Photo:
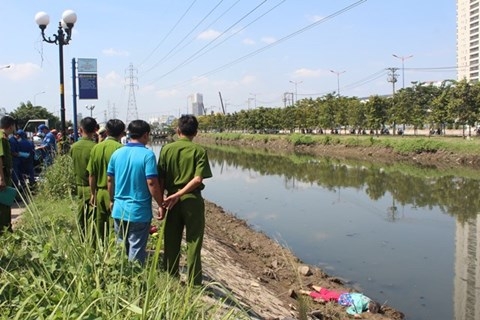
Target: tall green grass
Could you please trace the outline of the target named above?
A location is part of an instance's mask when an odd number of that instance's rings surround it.
[[[472,155],[480,154],[480,139],[475,137],[471,138],[435,136],[428,137],[414,136],[402,136],[386,135],[382,136],[368,135],[337,135],[325,134],[319,135],[294,133],[294,134],[279,135],[257,134],[225,133],[202,133],[202,138],[211,139],[218,141],[243,141],[261,140],[268,142],[274,140],[283,139],[294,146],[305,145],[313,146],[316,145],[342,145],[348,147],[382,147],[392,149],[400,154],[419,153],[425,152],[434,153],[439,151],[443,151],[455,153],[459,155]]]
[[[119,246],[112,235],[103,243],[97,239],[88,238],[82,242],[77,224],[75,202],[71,196],[71,177],[68,157],[58,157],[56,163],[42,175],[39,190],[57,190],[58,185],[64,187],[58,189],[60,194],[45,194],[41,191],[37,196],[28,195],[26,201],[29,202],[14,233],[6,234],[0,239],[0,319],[213,319],[238,319],[247,318],[246,312],[236,308],[224,308],[221,300],[214,304],[205,302],[206,287],[198,288],[187,286],[163,272],[159,266],[161,257],[162,235],[149,244],[154,250],[145,267],[128,261],[124,249]],[[97,244],[94,249],[92,242]]]

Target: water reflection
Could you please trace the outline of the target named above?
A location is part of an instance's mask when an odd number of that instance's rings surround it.
[[[285,188],[295,188],[295,184],[299,182],[314,184],[339,193],[342,188],[352,188],[365,191],[371,200],[377,200],[388,194],[392,194],[392,204],[385,210],[390,213],[389,219],[395,221],[399,206],[411,205],[415,207],[429,207],[438,206],[444,213],[457,216],[460,221],[466,221],[470,218],[476,217],[480,203],[478,192],[480,185],[480,176],[472,177],[470,172],[467,173],[469,177],[454,176],[450,174],[432,169],[410,167],[391,165],[380,165],[373,163],[345,162],[329,158],[315,158],[308,156],[295,155],[285,156],[263,153],[247,152],[231,148],[227,149],[209,147],[209,155],[212,166],[222,166],[226,164],[254,171],[263,176],[272,175],[282,175],[285,180]]]
[[[455,311],[454,309],[455,319],[470,320],[480,319],[480,239],[479,235],[480,227],[480,220],[476,217],[465,223],[457,222],[456,227],[456,243],[454,293]]]
[[[297,155],[283,156],[232,148],[207,147],[215,181],[207,187],[211,200],[236,213],[271,236],[280,234],[300,258],[308,263],[320,265],[334,273],[352,279],[352,283],[372,294],[382,302],[388,299],[389,303],[406,312],[409,319],[454,319],[459,320],[480,319],[480,238],[478,234],[478,221],[480,173],[470,171],[442,171],[426,168],[341,161],[328,158],[319,158]]]

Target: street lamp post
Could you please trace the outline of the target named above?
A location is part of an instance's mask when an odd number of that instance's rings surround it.
[[[33,106],[36,106],[36,96],[37,96],[46,92],[44,91],[40,92],[39,92],[35,94],[34,93],[33,102]]]
[[[405,56],[399,56],[395,54],[392,54],[392,56],[401,60],[402,64],[402,88],[405,88],[405,84],[404,69],[404,62],[405,60],[413,57],[413,55]]]
[[[337,96],[340,97],[340,75],[346,72],[347,71],[337,71],[331,70],[329,71],[337,75]]]
[[[298,101],[297,85],[303,83],[303,81],[288,81],[293,84],[294,84],[295,94],[295,101],[293,101],[293,105],[295,105],[296,101]]]
[[[90,117],[93,117],[93,110],[95,107],[95,105],[86,105],[86,107],[85,105],[86,109],[90,110]]]
[[[64,76],[63,53],[63,46],[68,45],[72,35],[72,30],[77,19],[77,16],[75,12],[71,10],[65,10],[62,15],[62,19],[59,23],[57,34],[53,34],[53,38],[45,36],[45,30],[50,21],[48,14],[44,12],[38,12],[35,16],[35,20],[41,30],[42,37],[45,42],[58,45],[59,49],[59,59],[60,81],[60,107],[61,125],[61,129],[63,136],[66,136],[65,102],[64,87]]]

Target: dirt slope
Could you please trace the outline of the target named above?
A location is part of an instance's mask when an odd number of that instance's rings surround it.
[[[204,268],[207,280],[219,282],[233,294],[246,308],[252,310],[252,314],[262,319],[282,319],[286,317],[299,318],[300,303],[298,299],[290,298],[289,289],[307,289],[308,284],[316,284],[324,287],[341,290],[350,291],[351,289],[343,285],[341,279],[330,277],[320,269],[309,266],[310,275],[303,275],[298,272],[298,266],[305,266],[292,253],[264,234],[256,231],[249,227],[245,221],[238,219],[213,203],[207,202],[206,207],[206,218],[207,222],[204,248],[202,252]],[[307,313],[316,310],[317,317],[312,319],[348,319],[344,308],[334,303],[323,304],[315,303],[308,297],[304,299]],[[383,314],[374,315],[367,313],[361,315],[366,319],[402,319],[404,314],[385,306]]]

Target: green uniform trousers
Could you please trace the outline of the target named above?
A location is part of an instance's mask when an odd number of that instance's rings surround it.
[[[94,217],[96,225],[100,239],[108,239],[111,227],[111,222],[109,218],[111,214],[110,207],[110,194],[106,188],[98,188],[96,198],[96,207],[94,211]]]
[[[89,205],[90,199],[90,186],[80,186],[76,185],[77,191],[77,220],[79,224],[80,228],[81,236],[84,241],[88,239],[89,230],[92,230],[90,225],[92,218],[92,212],[90,204]]]
[[[164,242],[164,267],[172,276],[179,276],[179,263],[182,237],[184,226],[186,229],[187,255],[188,279],[189,283],[195,285],[202,285],[202,275],[201,252],[203,242],[205,223],[205,206],[204,201],[200,194],[187,194],[169,211],[165,221]]]

